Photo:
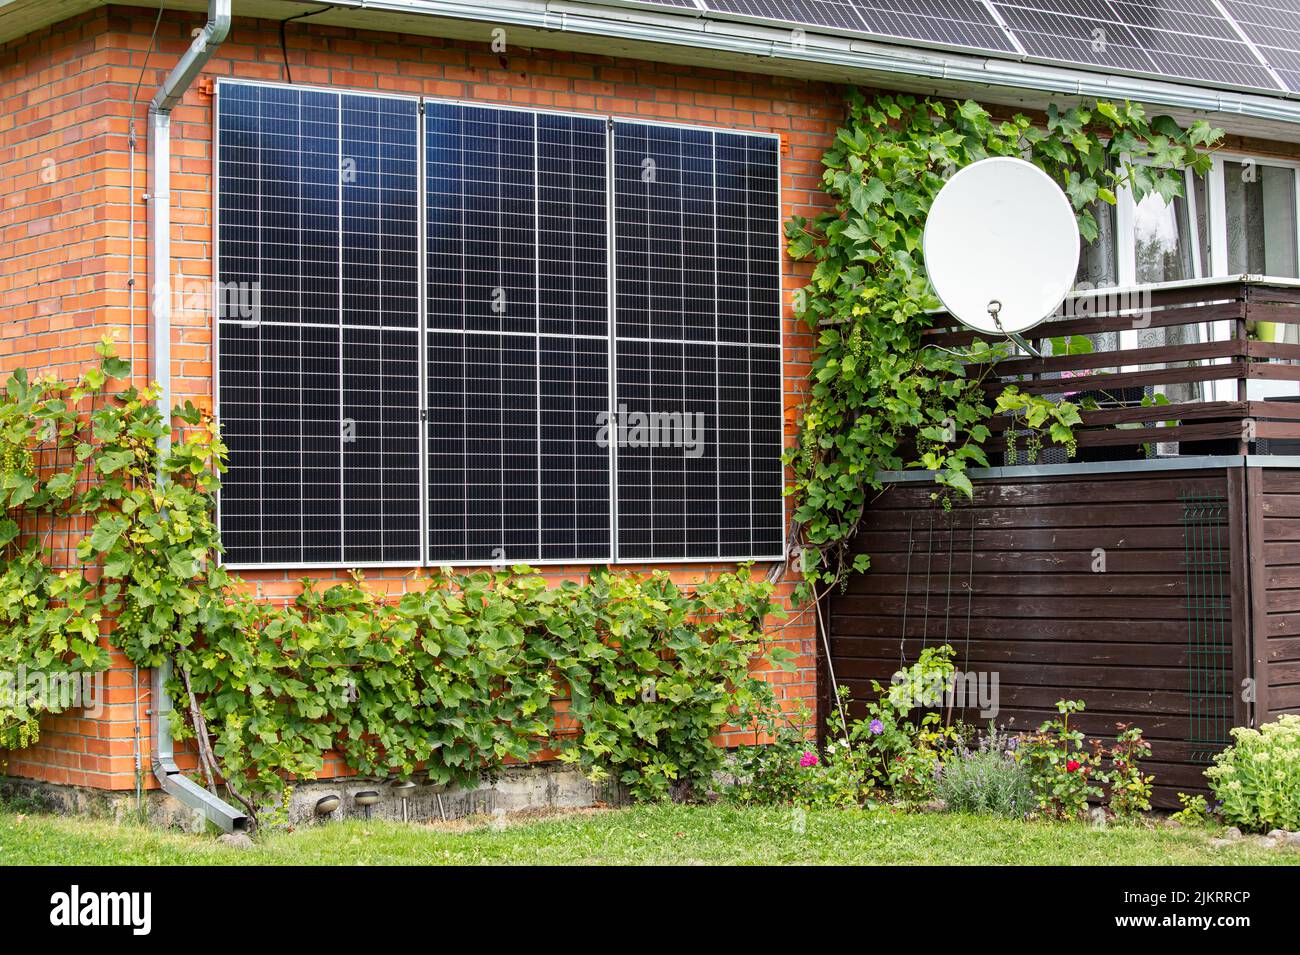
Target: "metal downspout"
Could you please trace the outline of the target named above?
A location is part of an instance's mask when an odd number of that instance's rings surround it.
[[[150,377],[161,387],[157,404],[165,422],[169,423],[172,403],[171,381],[170,196],[170,114],[229,32],[231,17],[231,0],[209,0],[208,21],[150,101],[148,116],[148,185],[147,202],[150,282],[149,329]],[[163,790],[228,833],[249,827],[248,817],[184,775],[175,762],[171,723],[172,702],[166,688],[172,670],[170,658],[153,669],[151,719],[153,726],[153,771]],[[164,452],[170,444],[170,429],[165,429],[160,445]]]

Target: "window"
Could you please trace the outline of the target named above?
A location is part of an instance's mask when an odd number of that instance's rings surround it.
[[[1248,161],[1241,162],[1226,160],[1222,163],[1227,230],[1227,273],[1232,274],[1252,274],[1296,278],[1297,273],[1296,173],[1294,169]]]
[[[1185,181],[1185,195],[1167,202],[1157,194],[1149,194],[1133,207],[1135,281],[1140,284],[1147,284],[1192,279],[1206,273],[1205,249],[1199,211],[1204,208],[1204,178],[1190,174]]]
[[[1167,202],[1157,194],[1149,194],[1137,203],[1126,189],[1121,192],[1115,214],[1120,238],[1118,245],[1117,279],[1119,285],[1127,286],[1191,280],[1209,275],[1209,237],[1211,220],[1206,179],[1187,170],[1184,174],[1183,195]]]
[[[1281,278],[1300,278],[1300,225],[1297,185],[1300,164],[1275,160],[1215,157],[1212,170],[1204,177],[1187,172],[1183,195],[1168,203],[1153,194],[1136,204],[1128,191],[1121,192],[1116,217],[1118,255],[1113,281],[1125,286],[1207,277],[1250,274]],[[1104,275],[1106,251],[1104,247],[1084,253],[1080,281],[1092,274]]]
[[[229,566],[268,566],[780,558],[784,550],[778,164],[775,136],[369,94],[222,81],[217,94],[217,409],[231,453],[218,511]]]

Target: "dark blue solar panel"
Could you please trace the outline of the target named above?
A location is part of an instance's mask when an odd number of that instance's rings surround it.
[[[606,134],[603,120],[442,103],[426,104],[428,304],[428,434],[429,560],[465,562],[610,559],[609,452],[597,443],[599,414],[608,407],[608,358],[606,238]]]
[[[1300,92],[1300,0],[1224,0],[1225,8],[1288,88],[1293,92]]]
[[[222,82],[217,100],[218,154],[218,288],[223,300],[257,303],[255,309],[217,307],[220,422],[234,449],[221,495],[221,524],[228,563],[413,563],[419,561],[419,300],[418,265],[418,106],[415,100]]]
[[[781,427],[779,223],[777,145],[772,137],[630,122],[615,123],[615,269],[617,346],[615,403],[625,432],[617,447],[619,560],[694,559],[781,555],[783,549]]]
[[[220,508],[228,561],[234,565],[456,562],[601,561],[612,559],[611,478],[619,473],[621,559],[768,557],[782,554],[779,210],[777,142],[773,137],[655,124],[615,123],[615,157],[609,156],[610,123],[604,119],[453,104],[425,104],[408,99],[222,82],[218,97],[218,311],[219,414],[232,454]],[[617,286],[617,395],[610,395],[610,280]],[[610,194],[616,214],[616,269],[609,274]],[[419,262],[421,214],[427,258]]]

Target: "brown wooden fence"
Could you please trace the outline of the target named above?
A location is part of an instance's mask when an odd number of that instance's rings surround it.
[[[1250,467],[1246,480],[1259,505],[1250,512],[1250,557],[1254,659],[1257,677],[1258,712],[1260,722],[1272,720],[1284,713],[1300,713],[1300,471]]]
[[[951,644],[961,671],[998,676],[998,713],[994,721],[1015,730],[1031,729],[1054,714],[1057,699],[1085,699],[1088,709],[1076,722],[1089,735],[1113,738],[1116,721],[1138,723],[1152,742],[1158,804],[1176,806],[1176,792],[1203,788],[1202,769],[1233,727],[1251,718],[1242,683],[1252,675],[1243,470],[1222,469],[1084,474],[978,481],[974,502],[945,511],[930,500],[932,486],[922,481],[894,484],[871,509],[856,548],[872,556],[872,570],[854,576],[845,591],[829,601],[832,664],[839,680],[860,700],[927,645]],[[1269,597],[1280,628],[1271,650],[1295,658],[1300,631],[1300,589]],[[1300,684],[1293,662],[1269,688],[1280,706],[1294,703]],[[1295,509],[1296,547],[1273,547],[1276,554],[1298,562],[1276,581],[1289,586],[1300,579],[1300,511]],[[1300,492],[1300,476],[1274,483]],[[981,723],[972,709],[954,715]]]

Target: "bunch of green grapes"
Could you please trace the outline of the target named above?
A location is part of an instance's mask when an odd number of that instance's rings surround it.
[[[1042,438],[1040,433],[1036,430],[1031,429],[1026,436],[1026,455],[1027,463],[1031,465],[1038,463],[1040,453],[1042,448]]]
[[[116,619],[116,628],[118,632],[133,635],[138,632],[144,620],[144,614],[142,610],[134,600],[126,599]]]
[[[24,444],[15,443],[7,439],[0,439],[0,472],[7,473],[19,473],[27,475],[32,475],[34,468],[34,460],[31,450]]]

